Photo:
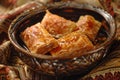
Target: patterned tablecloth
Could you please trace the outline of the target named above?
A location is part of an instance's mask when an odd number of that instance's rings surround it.
[[[120,80],[120,32],[119,34],[120,30],[120,16],[119,18],[120,14],[119,16],[118,14],[114,16],[116,20],[117,24],[117,33],[116,38],[111,49],[113,49],[111,53],[94,69],[90,72],[84,76],[81,77],[80,75],[73,76],[60,78],[56,77],[47,76],[46,78],[46,75],[42,75],[33,71],[26,65],[17,57],[13,54],[10,59],[13,59],[7,62],[11,63],[13,63],[8,66],[8,63],[6,66],[6,62],[3,62],[3,64],[0,64],[0,72],[1,72],[1,65],[3,65],[2,67],[6,67],[3,69],[6,70],[7,68],[11,69],[11,67],[15,68],[11,70],[13,70],[17,69],[19,74],[20,79],[18,79],[18,77],[17,76],[17,80],[53,80],[53,79],[58,80]],[[21,0],[4,0],[4,2],[2,2],[2,0],[0,2],[0,19],[1,21],[1,16],[5,14],[6,13],[8,13],[15,8],[34,0],[23,0],[25,1]],[[11,47],[9,40],[7,36],[7,33],[3,32],[0,29],[0,57],[3,52],[1,51],[7,51],[5,52],[7,55],[9,51],[11,53],[14,52],[10,50],[15,50]],[[82,3],[86,3],[99,7],[106,9],[104,5],[103,7],[99,2],[98,0],[74,0],[77,2]],[[62,1],[60,0],[38,0],[46,4],[47,3],[49,3],[55,1]],[[107,8],[108,12],[110,12],[113,16],[113,14],[112,10],[108,10]],[[1,78],[1,73],[0,74],[0,80],[4,80],[2,79]],[[104,1],[108,2],[111,0],[106,0]],[[5,47],[4,50],[2,50],[3,46]],[[8,3],[5,1],[8,1],[9,1],[11,3]],[[12,5],[10,5],[8,4],[12,3]],[[105,0],[101,0],[99,1],[103,1]],[[10,1],[14,1],[15,2],[11,2]],[[67,0],[62,0],[65,1]],[[110,5],[109,3],[108,5]]]

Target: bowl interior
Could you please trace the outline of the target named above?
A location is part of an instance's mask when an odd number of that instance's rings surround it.
[[[79,18],[80,16],[85,15],[90,15],[92,16],[97,20],[105,24],[101,26],[101,28],[98,34],[97,35],[96,42],[92,42],[95,44],[99,44],[99,48],[102,47],[103,47],[110,43],[113,38],[112,38],[115,34],[115,29],[112,17],[109,14],[102,10],[97,8],[86,6],[88,5],[76,6],[70,6],[66,5],[68,6],[63,5],[65,6],[58,5],[60,6],[52,7],[52,8],[48,6],[47,10],[48,9],[51,12],[58,15],[70,20],[74,21],[76,22]],[[21,51],[24,53],[26,53],[30,55],[35,57],[49,59],[53,58],[52,56],[46,55],[42,55],[40,54],[39,56],[35,54],[30,53],[29,51],[21,39],[19,35],[20,35],[20,33],[28,27],[30,27],[30,26],[35,24],[36,23],[40,22],[43,18],[45,14],[46,9],[41,9],[37,7],[37,8],[34,9],[26,12],[21,15],[16,19],[14,21],[11,25],[9,29],[9,37],[11,41],[15,46],[16,47]],[[99,40],[100,37],[103,38],[105,37],[106,39],[102,41],[103,40]],[[93,51],[99,50],[100,49],[97,49]]]

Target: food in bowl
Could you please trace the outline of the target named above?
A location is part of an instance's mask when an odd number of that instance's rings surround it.
[[[74,31],[78,28],[77,27],[75,23],[76,22],[74,22],[70,20],[68,20],[62,17],[55,14],[53,14],[47,10],[47,11],[44,17],[41,22],[41,23],[45,28],[48,32],[56,38],[59,38]]]
[[[21,36],[22,39],[31,52],[31,53],[35,53],[44,54],[56,47],[57,47],[58,43],[57,45],[57,40],[56,40],[52,37],[53,36],[49,34],[43,26],[39,23],[38,23],[34,25],[30,27],[29,26],[26,30],[25,28],[25,31],[22,32],[20,36]]]
[[[53,56],[66,57],[75,57],[80,56],[86,54],[85,52],[89,51],[93,49],[94,49],[95,45],[93,45],[92,41],[94,41],[99,30],[101,26],[101,22],[97,21],[93,16],[89,15],[80,16],[79,20],[76,22],[66,19],[65,18],[55,14],[53,14],[47,10],[46,13],[41,22],[37,23],[36,24],[31,26],[32,27],[27,27],[22,33],[21,31],[21,35],[20,35],[23,41],[27,47],[30,51],[31,53],[36,54],[44,54],[51,53],[49,54]]]
[[[99,8],[97,8],[87,4],[80,4],[73,2],[70,1],[66,2],[59,2],[48,4],[44,7],[34,7],[33,9],[26,12],[17,17],[12,23],[9,28],[8,32],[9,38],[12,44],[13,44],[17,51],[18,52],[14,54],[16,54],[32,69],[43,74],[51,75],[56,76],[66,76],[71,75],[78,74],[82,75],[92,69],[108,54],[110,45],[114,39],[116,30],[116,28],[113,17],[108,13],[105,11]],[[63,17],[68,20],[70,20],[76,22],[78,21],[80,16],[89,15],[93,16],[95,19],[102,23],[102,24],[99,31],[98,32],[95,39],[95,42],[92,41],[93,45],[95,45],[96,48],[86,52],[86,55],[79,56],[71,58],[61,57],[58,56],[56,57],[50,55],[40,54],[34,54],[30,52],[21,39],[19,35],[22,32],[28,27],[40,22],[44,17],[47,9],[48,10],[52,13]],[[107,26],[103,27],[104,26],[102,22]],[[106,38],[102,40],[101,40],[102,38]],[[60,38],[62,38],[61,36]]]
[[[76,22],[78,23],[76,23],[79,28],[79,30],[88,36],[91,41],[94,41],[99,30],[102,24],[102,23],[96,20],[95,19],[94,17],[89,15],[84,15],[86,16],[80,16],[79,20]]]
[[[78,57],[85,54],[85,52],[92,50],[94,47],[94,46],[87,36],[79,31],[79,30],[76,31],[66,35],[61,38],[58,39],[58,42],[59,46],[51,51],[52,56],[68,57],[73,57],[71,58],[75,57]]]

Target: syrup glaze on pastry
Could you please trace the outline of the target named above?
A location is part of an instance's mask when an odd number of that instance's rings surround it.
[[[56,39],[53,38],[46,30],[40,23],[38,23],[34,25],[30,27],[29,27],[26,29],[21,33],[21,37],[24,42],[28,48],[32,53],[45,54],[47,53],[54,48],[57,47],[58,44]]]
[[[76,30],[77,28],[77,27],[76,23],[70,20],[68,20],[62,17],[55,14],[50,13],[52,12],[46,11],[46,13],[44,17],[41,22],[42,25],[44,25],[45,29],[56,38],[60,38],[60,37],[70,33]]]
[[[58,42],[59,46],[51,51],[51,54],[54,56],[71,57],[74,57],[84,55],[86,51],[92,50],[94,47],[92,43],[85,34],[81,33],[78,29],[78,31],[73,32],[69,34],[58,39],[59,44]]]
[[[91,41],[94,41],[99,30],[101,26],[101,22],[100,22],[96,20],[95,19],[95,18],[89,15],[84,15],[86,16],[80,16],[79,20],[76,22],[78,23],[76,23],[79,28],[79,30],[88,36]]]
[[[31,26],[26,29],[21,33],[21,37],[23,41],[31,52],[33,53],[44,54],[51,53],[48,55],[51,55],[55,57],[75,57],[85,55],[86,53],[87,52],[94,49],[95,47],[92,42],[95,40],[96,36],[97,35],[99,30],[101,26],[101,23],[94,18],[93,16],[89,15],[80,16],[79,20],[76,22],[66,19],[58,15],[52,13],[48,11],[46,11],[46,13],[41,22]]]

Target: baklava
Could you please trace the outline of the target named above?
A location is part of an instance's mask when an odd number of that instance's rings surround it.
[[[84,15],[86,16],[80,16],[79,20],[76,22],[78,23],[76,23],[79,28],[79,30],[89,37],[90,40],[93,41],[94,41],[99,30],[101,26],[101,22],[97,21],[93,16],[89,15]]]
[[[73,57],[80,56],[86,54],[85,52],[92,50],[94,47],[92,43],[86,35],[82,33],[78,30],[78,31],[73,32],[58,39],[58,44],[60,45],[51,51],[50,52],[52,56],[65,57]]]
[[[36,24],[31,26],[32,27],[28,27],[20,34],[22,35],[20,35],[22,39],[28,48],[31,52],[31,53],[44,54],[45,54],[54,48],[57,47],[58,44],[56,39],[51,36],[53,35],[50,35],[47,31],[44,27],[42,27],[44,26],[39,23]]]
[[[76,30],[77,28],[77,27],[76,23],[70,20],[68,20],[58,15],[54,14],[50,13],[52,12],[46,11],[46,13],[41,22],[42,25],[44,25],[45,29],[56,38],[60,38],[60,37],[70,33]]]

